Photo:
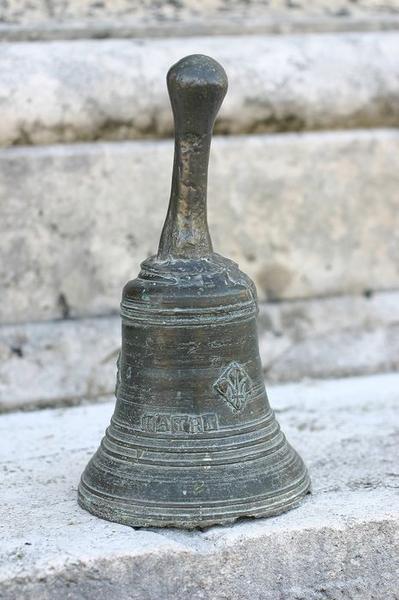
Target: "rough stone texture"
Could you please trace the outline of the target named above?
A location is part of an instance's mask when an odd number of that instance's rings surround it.
[[[229,77],[229,90],[216,125],[216,132],[230,134],[363,127],[385,127],[399,125],[399,61],[395,60],[399,53],[399,36],[395,33],[380,33],[304,35],[275,37],[243,36],[186,39],[81,41],[4,44],[0,55],[0,100],[2,115],[0,126],[0,145],[31,144],[143,137],[170,136],[173,130],[171,110],[166,90],[165,76],[170,65],[185,55],[198,52],[212,56],[223,64]]]
[[[378,0],[336,0],[332,2],[325,0],[315,0],[311,2],[279,0],[181,0],[177,1],[141,0],[108,0],[104,1],[86,0],[41,0],[33,2],[28,0],[8,0],[0,3],[0,36],[7,39],[26,39],[70,37],[114,37],[211,34],[217,33],[270,32],[278,33],[292,31],[359,30],[398,27],[399,4],[397,0],[382,1]]]
[[[259,323],[260,352],[267,381],[292,381],[308,378],[339,377],[385,371],[399,370],[399,294],[390,292],[375,295],[369,298],[352,296],[277,303],[260,305]]]
[[[3,416],[0,420],[1,465],[4,482],[1,507],[0,597],[9,600],[68,598],[128,598],[132,600],[157,600],[165,598],[176,600],[297,600],[346,599],[359,600],[398,599],[399,580],[398,547],[399,522],[397,441],[398,433],[397,408],[399,397],[399,374],[269,388],[270,397],[286,434],[308,463],[313,483],[313,494],[298,509],[273,519],[245,520],[233,526],[188,533],[171,530],[138,530],[99,520],[79,508],[76,502],[76,488],[81,471],[97,445],[112,412],[113,404]]]
[[[258,323],[261,359],[267,381],[293,381],[305,378],[334,377],[394,370],[399,368],[399,293],[381,293],[370,298],[358,297],[340,297],[270,304],[261,304]],[[121,341],[119,317],[109,317],[7,326],[0,327],[0,411],[99,401],[113,393],[116,374],[115,364]]]
[[[209,221],[215,249],[240,263],[241,268],[255,279],[260,299],[297,298],[395,288],[399,285],[398,253],[399,233],[399,133],[393,129],[334,133],[218,138],[214,140],[210,166]],[[155,252],[168,202],[173,150],[171,141],[141,142],[7,149],[0,153],[0,224],[1,246],[0,277],[1,287],[0,322],[14,322],[70,316],[100,315],[117,311],[122,287],[126,281],[137,274],[140,261]]]
[[[116,375],[116,362],[121,343],[120,318],[116,317],[100,318],[40,323],[16,326],[4,326],[0,328],[0,412],[21,408],[27,408],[71,404],[84,401],[101,401],[105,395],[110,395],[114,391]]]
[[[290,3],[285,0],[236,0],[208,0],[204,3],[199,0],[179,0],[179,2],[160,2],[156,0],[105,0],[98,2],[91,0],[68,0],[61,2],[57,0],[38,0],[33,3],[28,0],[9,0],[2,3],[0,16],[3,21],[21,22],[33,20],[38,22],[44,19],[65,20],[76,18],[90,18],[97,19],[106,16],[124,17],[133,16],[144,19],[156,18],[160,21],[165,20],[179,20],[187,16],[193,17],[200,14],[205,16],[233,14],[244,15],[248,14],[269,13],[288,16],[292,14],[318,15],[355,16],[361,14],[377,15],[382,12],[394,14],[399,12],[399,0],[357,0],[356,3],[350,0],[338,0],[332,4],[330,0],[313,0],[311,4],[305,0],[299,0],[294,3]]]

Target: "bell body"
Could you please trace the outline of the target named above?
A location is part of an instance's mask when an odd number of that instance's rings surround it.
[[[100,447],[83,474],[79,492],[81,504],[100,517],[135,526],[177,526],[189,528],[233,521],[239,517],[275,515],[294,506],[309,489],[309,480],[303,462],[287,442],[268,403],[259,356],[256,321],[257,308],[254,284],[232,262],[215,254],[206,259],[191,261],[190,268],[176,261],[161,263],[154,258],[144,263],[140,276],[125,287],[121,305],[122,325],[122,347],[118,369],[115,413]]]
[[[175,120],[175,156],[170,203],[157,254],[143,263],[139,276],[124,287],[121,304],[122,344],[118,365],[115,412],[98,450],[85,469],[79,487],[79,501],[82,506],[99,517],[133,526],[171,526],[189,528],[228,523],[245,516],[256,517],[275,515],[294,507],[309,490],[310,482],[303,461],[287,442],[270,408],[265,389],[259,354],[256,322],[257,306],[255,285],[233,262],[213,252],[206,219],[207,168],[213,123],[227,89],[226,74],[220,65],[208,57],[194,55],[181,60],[168,73],[168,84]]]

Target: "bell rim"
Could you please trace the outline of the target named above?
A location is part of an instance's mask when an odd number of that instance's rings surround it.
[[[209,502],[200,507],[191,508],[187,506],[182,510],[181,505],[173,510],[165,511],[165,506],[161,504],[151,506],[152,515],[144,516],[143,506],[139,506],[133,502],[115,500],[110,497],[96,494],[84,483],[82,475],[78,489],[78,503],[82,508],[95,516],[105,520],[136,528],[149,527],[189,529],[202,529],[219,525],[228,525],[242,519],[267,518],[277,516],[298,507],[307,495],[311,493],[311,481],[306,467],[303,462],[303,470],[300,478],[290,486],[279,493],[274,492],[266,495],[260,500],[255,501],[248,498],[241,502],[225,503],[216,507],[215,503]]]

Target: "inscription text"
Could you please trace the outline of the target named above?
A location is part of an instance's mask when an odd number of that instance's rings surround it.
[[[146,432],[163,433],[188,433],[193,434],[214,431],[219,429],[217,415],[213,413],[207,413],[209,414],[195,415],[145,414],[141,420],[141,429]]]

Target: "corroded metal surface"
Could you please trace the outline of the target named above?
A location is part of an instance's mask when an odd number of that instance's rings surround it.
[[[167,80],[175,121],[175,155],[170,203],[157,254],[143,262],[139,277],[125,285],[121,305],[122,327],[122,348],[118,363],[115,413],[99,449],[86,468],[79,487],[79,502],[84,508],[101,517],[134,526],[173,526],[190,528],[230,522],[242,516],[260,517],[278,514],[296,505],[309,490],[310,482],[303,462],[284,437],[269,405],[264,385],[259,355],[256,323],[257,307],[255,285],[233,262],[213,252],[207,225],[206,210],[207,171],[213,122],[227,90],[227,77],[222,67],[209,57],[194,55],[183,59],[170,69]]]

